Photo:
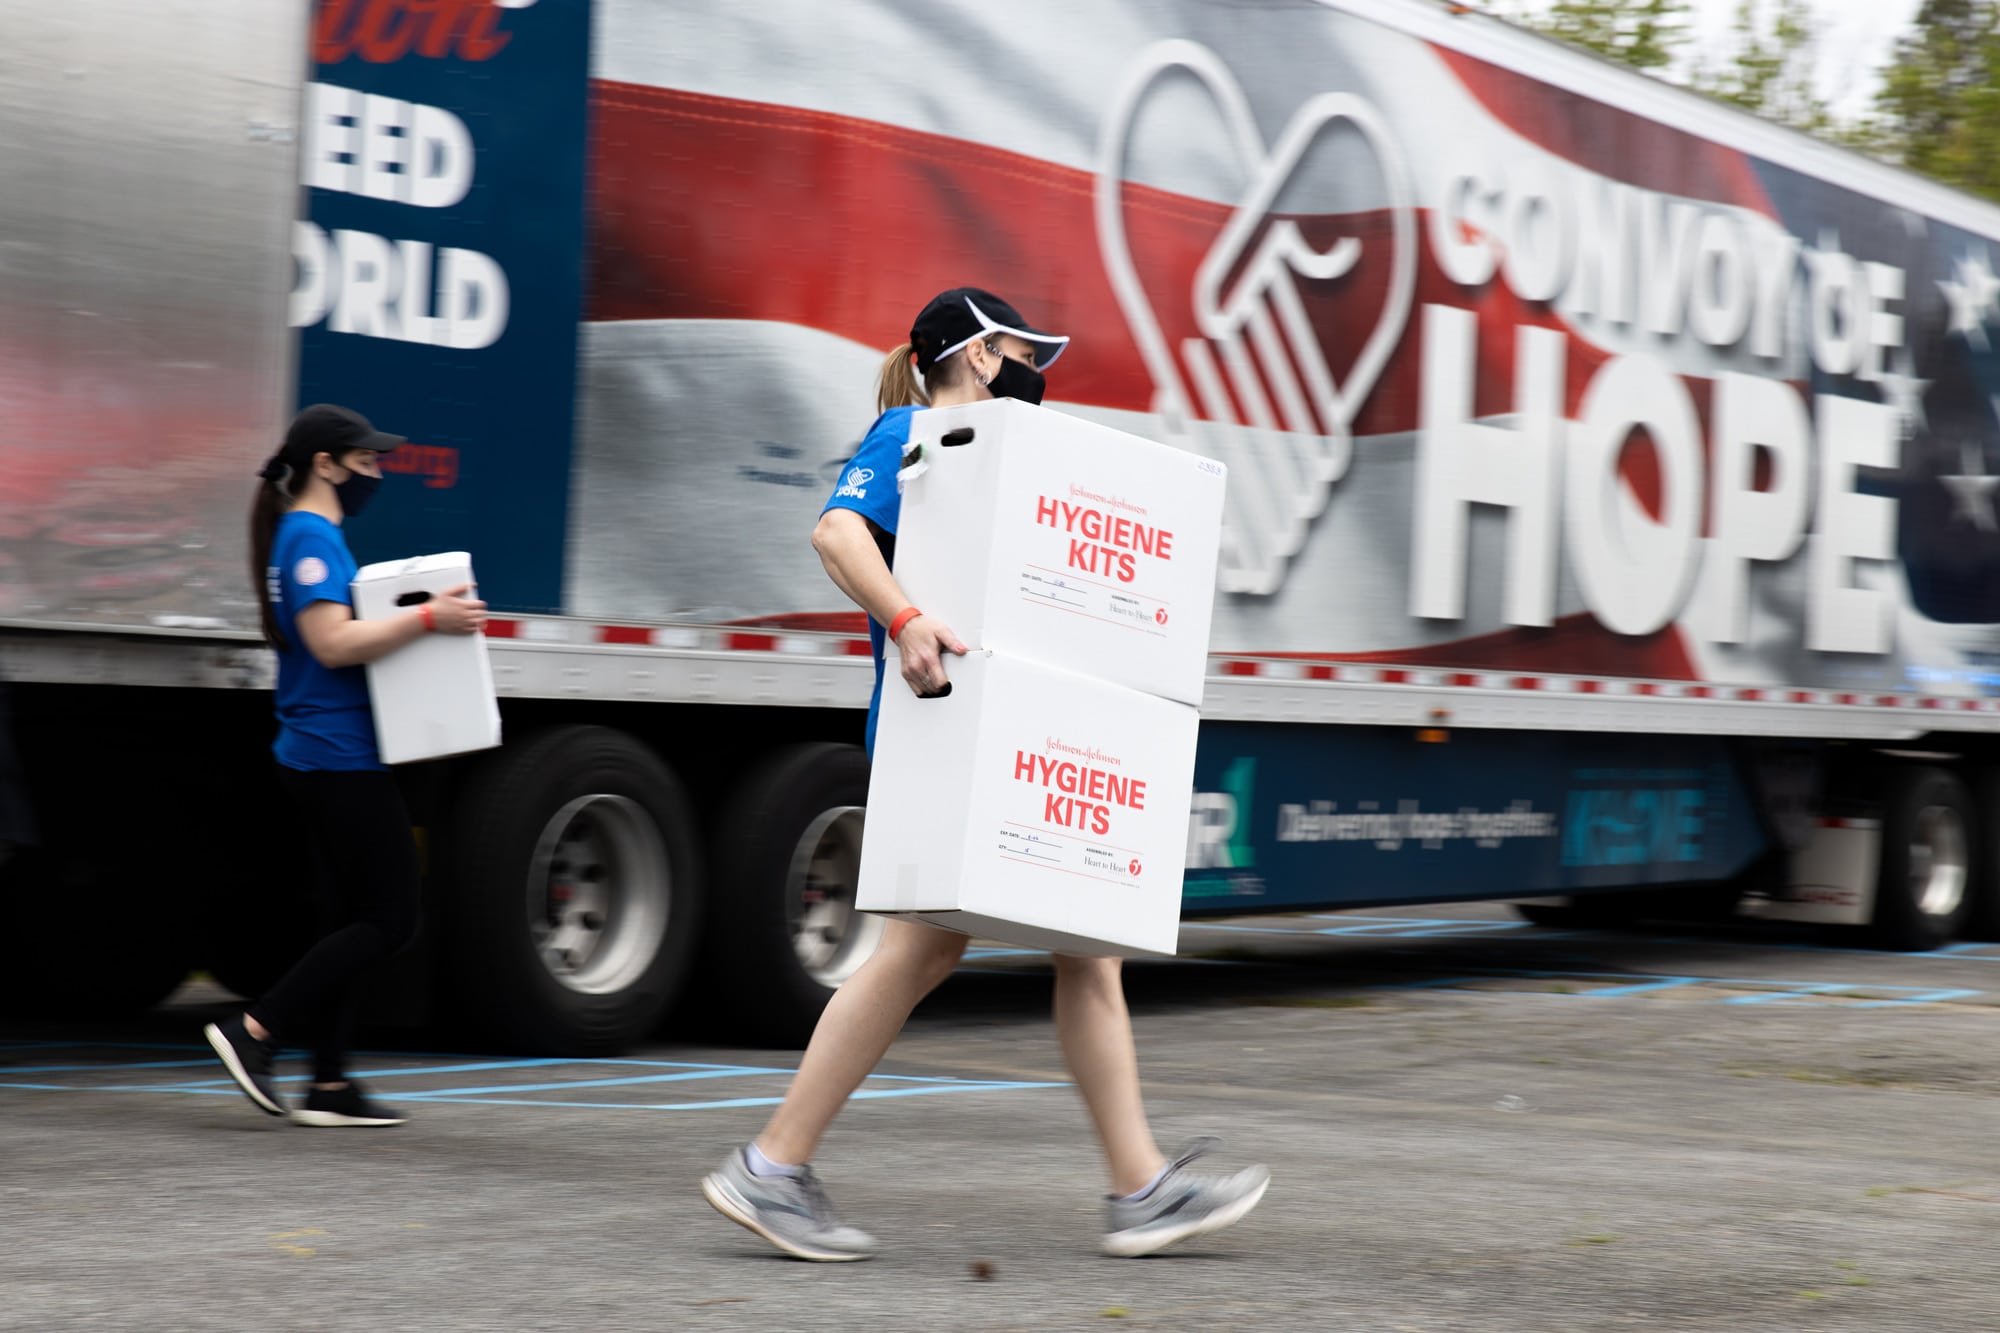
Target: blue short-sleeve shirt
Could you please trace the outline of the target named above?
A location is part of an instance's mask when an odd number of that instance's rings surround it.
[[[870,520],[879,531],[878,542],[886,561],[893,566],[894,540],[900,509],[898,476],[913,414],[920,409],[908,406],[889,409],[877,418],[841,475],[837,487],[821,513],[837,508],[850,509]],[[875,679],[866,726],[866,750],[872,758],[885,673],[886,628],[870,617],[868,627],[875,664]]]
[[[273,748],[278,762],[294,770],[384,770],[377,748],[371,704],[363,666],[328,668],[318,662],[304,644],[297,627],[297,614],[319,600],[352,606],[350,585],[358,569],[337,525],[317,514],[295,511],[280,516],[267,575],[267,592],[288,647],[279,654],[276,708],[280,729]]]

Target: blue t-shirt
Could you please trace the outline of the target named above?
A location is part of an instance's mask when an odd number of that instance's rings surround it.
[[[267,591],[288,648],[279,653],[276,710],[281,729],[273,748],[277,761],[289,768],[310,771],[382,770],[364,667],[356,666],[329,669],[318,662],[304,644],[297,627],[298,613],[321,600],[351,606],[350,585],[358,569],[337,525],[314,513],[295,511],[280,516],[267,575]]]
[[[893,566],[894,540],[900,509],[900,493],[897,480],[915,406],[891,408],[877,418],[841,475],[837,488],[821,513],[837,508],[853,510],[874,523],[880,534],[877,539],[885,560]],[[884,680],[886,629],[870,616],[868,626],[875,664],[875,679],[866,726],[866,749],[872,759]]]

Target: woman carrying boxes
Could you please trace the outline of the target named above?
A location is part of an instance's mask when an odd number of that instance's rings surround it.
[[[1007,303],[985,291],[962,287],[938,295],[917,315],[908,343],[889,355],[881,370],[877,419],[842,476],[813,534],[813,543],[834,583],[867,613],[877,672],[866,729],[872,756],[885,676],[884,643],[895,643],[904,684],[919,696],[935,695],[948,684],[945,658],[968,650],[948,625],[910,605],[891,571],[900,504],[897,477],[915,411],[1005,397],[1040,403],[1047,371],[1069,340],[1034,329]],[[717,1210],[794,1257],[823,1261],[865,1260],[879,1248],[871,1235],[841,1222],[808,1164],[825,1132],[848,1098],[883,1058],[917,1003],[955,969],[968,941],[966,935],[892,918],[875,955],[836,992],[824,1012],[785,1100],[754,1142],[734,1151],[703,1182],[704,1195]],[[1111,1185],[1104,1249],[1115,1256],[1138,1256],[1237,1222],[1259,1203],[1270,1178],[1262,1166],[1219,1177],[1188,1170],[1214,1141],[1198,1140],[1174,1161],[1163,1158],[1143,1113],[1135,1044],[1118,959],[1055,956],[1055,1008],[1059,1042],[1105,1152]]]
[[[311,850],[297,869],[317,878],[329,929],[277,984],[238,1017],[205,1027],[205,1036],[250,1102],[272,1116],[288,1114],[271,1073],[280,1037],[308,1033],[313,1039],[314,1081],[292,1120],[311,1126],[387,1126],[403,1119],[374,1103],[344,1071],[358,981],[410,941],[417,924],[419,872],[411,824],[395,780],[381,760],[364,666],[429,633],[468,635],[481,632],[485,603],[465,597],[464,586],[386,619],[355,620],[350,589],[357,568],[341,532],[343,519],[359,515],[381,480],[380,455],[405,443],[344,408],[319,404],[298,414],[279,450],[262,468],[251,519],[253,586],[261,603],[264,636],[278,652],[276,775],[299,818]]]

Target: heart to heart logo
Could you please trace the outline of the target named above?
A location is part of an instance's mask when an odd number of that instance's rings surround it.
[[[1155,616],[1156,623],[1162,626],[1168,624],[1169,615],[1165,608],[1156,609]]]
[[[1379,112],[1353,93],[1322,93],[1303,103],[1271,144],[1265,143],[1242,87],[1216,54],[1195,42],[1173,38],[1143,52],[1114,98],[1100,141],[1094,204],[1097,228],[1107,274],[1154,384],[1153,409],[1170,441],[1218,458],[1230,468],[1219,584],[1226,591],[1269,595],[1281,589],[1289,560],[1302,546],[1310,524],[1324,512],[1351,459],[1352,425],[1407,325],[1414,294],[1417,238],[1414,197],[1403,157]],[[1196,271],[1188,298],[1198,334],[1171,348],[1133,258],[1125,217],[1123,182],[1126,153],[1146,95],[1157,81],[1175,69],[1189,72],[1206,87],[1249,182]],[[1376,159],[1387,204],[1390,244],[1387,294],[1364,345],[1343,378],[1334,375],[1302,298],[1299,280],[1331,283],[1350,273],[1365,258],[1363,243],[1349,235],[1324,251],[1314,250],[1294,221],[1271,216],[1277,199],[1321,136],[1344,129],[1358,133]]]
[[[1142,869],[1141,862],[1136,858],[1130,861],[1128,868],[1129,874],[1135,877],[1140,876]]]

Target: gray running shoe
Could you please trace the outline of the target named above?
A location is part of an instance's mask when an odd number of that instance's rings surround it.
[[[1220,1145],[1218,1138],[1204,1137],[1191,1140],[1169,1167],[1165,1176],[1151,1192],[1139,1200],[1109,1199],[1104,1250],[1116,1257],[1135,1257],[1150,1254],[1189,1238],[1230,1226],[1247,1215],[1263,1197],[1271,1178],[1268,1170],[1259,1164],[1225,1177],[1196,1175],[1185,1168]]]
[[[759,1235],[779,1249],[800,1259],[823,1262],[855,1261],[872,1257],[880,1249],[873,1236],[840,1222],[827,1195],[809,1166],[792,1177],[758,1177],[750,1171],[743,1150],[732,1150],[719,1170],[703,1178],[702,1190],[709,1203],[726,1217]]]

